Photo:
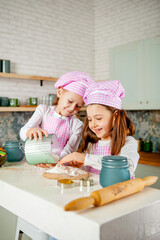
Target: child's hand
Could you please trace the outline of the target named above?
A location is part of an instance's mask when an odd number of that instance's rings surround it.
[[[45,137],[48,137],[48,132],[44,130],[40,129],[42,128],[36,127],[34,128],[32,128],[28,130],[26,135],[28,139],[29,138],[31,141],[33,137],[34,139],[35,137],[36,142],[37,141],[39,140],[37,139],[42,140],[42,135],[45,135]]]
[[[51,168],[55,166],[57,164],[48,164],[40,163],[36,165],[35,166],[43,168]]]
[[[72,166],[72,162],[74,166],[76,166],[80,167],[80,165],[83,165],[85,160],[85,154],[76,152],[69,154],[59,161],[59,164],[70,163],[71,163],[70,166],[71,164]]]

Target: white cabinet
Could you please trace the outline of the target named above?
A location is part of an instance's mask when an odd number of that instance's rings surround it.
[[[125,88],[126,95],[123,101],[123,108],[132,110],[133,109],[160,109],[160,93],[159,95],[160,87],[160,36],[159,38],[155,38],[139,41],[110,49],[110,80],[120,80]]]

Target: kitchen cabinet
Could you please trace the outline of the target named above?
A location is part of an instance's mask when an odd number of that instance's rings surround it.
[[[123,108],[128,110],[149,109],[160,109],[160,96],[159,92],[160,86],[160,37],[156,37],[158,38],[153,38],[139,41],[110,49],[110,80],[120,80],[126,91],[126,96],[123,101]]]

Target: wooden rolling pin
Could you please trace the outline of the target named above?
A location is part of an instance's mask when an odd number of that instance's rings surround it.
[[[158,177],[154,176],[147,176],[142,179],[138,178],[131,180],[126,181],[112,185],[113,186],[106,187],[96,191],[93,191],[89,197],[84,197],[77,199],[74,200],[68,203],[64,208],[65,211],[75,211],[83,209],[93,205],[97,207],[122,198],[140,191],[145,187],[149,186],[153,184],[157,181]]]

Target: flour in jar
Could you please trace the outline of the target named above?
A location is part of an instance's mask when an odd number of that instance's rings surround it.
[[[81,169],[74,167],[62,165],[61,166],[58,162],[57,165],[54,167],[46,171],[47,173],[62,174],[67,174],[71,176],[77,176],[81,175],[86,174],[86,171],[84,171]]]

